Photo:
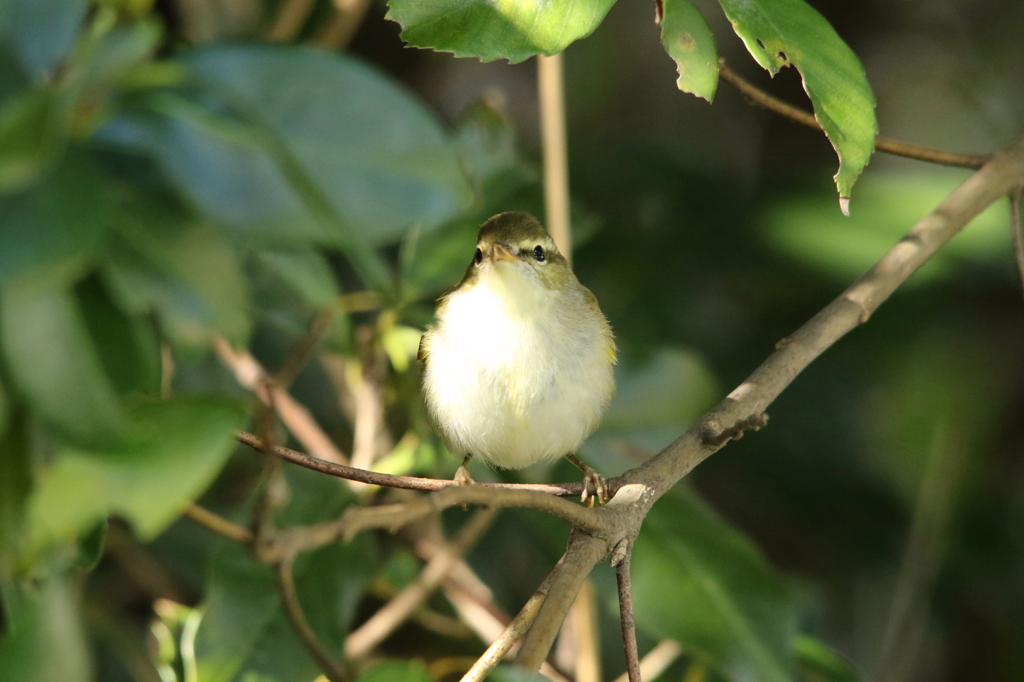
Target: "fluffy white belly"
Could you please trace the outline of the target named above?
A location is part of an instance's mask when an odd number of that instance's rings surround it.
[[[584,305],[581,297],[568,301],[540,300],[530,303],[538,307],[525,316],[510,313],[494,290],[483,284],[451,297],[426,341],[428,356],[423,385],[427,407],[449,448],[458,454],[471,454],[501,468],[520,468],[575,452],[598,425],[614,390],[613,351],[610,329],[598,311],[593,315],[548,315],[552,304],[559,308]]]

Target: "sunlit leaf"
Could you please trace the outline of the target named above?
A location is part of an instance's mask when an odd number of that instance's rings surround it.
[[[403,26],[401,36],[409,45],[453,53],[459,57],[479,57],[483,62],[504,58],[515,64],[537,54],[553,55],[563,50],[571,43],[592,33],[602,21],[615,0],[552,0],[543,3],[520,0],[493,3],[480,0],[390,0],[387,17]]]
[[[812,103],[815,115],[839,156],[840,168],[835,177],[843,212],[848,213],[848,203],[852,186],[870,158],[878,130],[874,111],[875,99],[859,60],[825,18],[803,0],[719,0],[729,20],[755,60],[773,75],[784,66],[793,65],[800,71],[805,89]]]
[[[4,637],[0,642],[0,679],[22,682],[90,682],[91,678],[88,649],[81,627],[76,600],[68,580],[60,577],[53,577],[31,585],[17,585],[8,583],[3,591],[3,608],[5,619]]]
[[[662,14],[660,22],[662,45],[676,63],[678,73],[677,86],[681,90],[712,101],[718,84],[718,60],[715,40],[710,28],[700,11],[687,0],[661,0]]]
[[[177,516],[185,505],[200,494],[215,476],[234,447],[233,432],[242,425],[244,413],[240,405],[231,401],[195,398],[156,403],[139,407],[132,412],[132,437],[116,447],[89,450],[67,447],[60,450],[54,463],[42,472],[31,501],[29,521],[32,547],[38,549],[73,539],[107,515],[118,514],[128,519],[139,536],[145,539],[152,538]]]
[[[746,537],[713,514],[689,489],[678,487],[655,504],[636,542],[632,562],[635,611],[638,626],[660,638],[676,640],[734,680],[792,681],[794,670],[792,639],[795,634],[795,615],[789,592],[783,581]]]

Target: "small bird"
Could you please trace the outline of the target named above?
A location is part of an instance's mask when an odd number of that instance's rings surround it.
[[[530,214],[512,211],[489,218],[480,229],[474,255],[461,281],[438,299],[435,324],[423,334],[418,355],[423,364],[422,390],[429,417],[450,451],[465,456],[454,480],[463,485],[473,483],[465,466],[473,455],[498,468],[519,469],[565,456],[584,473],[583,502],[604,504],[607,494],[605,478],[575,457],[579,446],[599,426],[615,388],[613,367],[617,353],[612,331],[593,294],[579,282],[545,228]]]

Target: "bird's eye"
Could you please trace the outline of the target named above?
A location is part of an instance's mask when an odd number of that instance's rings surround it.
[[[544,248],[540,245],[536,245],[533,251],[533,255],[536,261],[543,262],[546,258],[546,254]]]
[[[480,264],[483,259],[482,249],[478,248],[475,250],[474,261],[476,264]]]

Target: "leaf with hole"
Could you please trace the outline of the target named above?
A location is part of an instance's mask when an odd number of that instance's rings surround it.
[[[714,36],[704,16],[687,0],[661,0],[660,28],[663,47],[676,64],[678,73],[677,86],[681,90],[712,101],[718,84],[718,57]]]

